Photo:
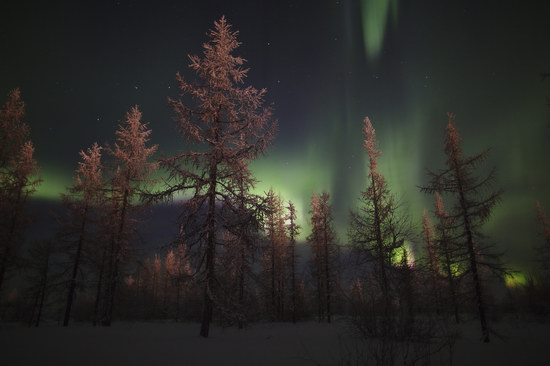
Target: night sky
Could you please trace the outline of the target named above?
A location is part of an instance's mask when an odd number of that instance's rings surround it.
[[[366,155],[362,148],[362,119],[368,114],[377,130],[382,157],[381,168],[396,195],[407,205],[406,210],[417,224],[424,207],[432,208],[432,200],[419,192],[417,186],[426,182],[425,169],[443,167],[443,137],[447,111],[456,112],[458,127],[463,136],[465,153],[476,153],[485,148],[493,149],[485,170],[496,165],[498,172],[497,184],[506,191],[487,228],[494,241],[509,252],[506,257],[513,266],[524,271],[533,254],[531,248],[539,244],[534,212],[534,200],[539,200],[550,210],[548,159],[550,110],[545,99],[550,93],[550,81],[541,82],[540,72],[550,72],[548,2],[495,1],[387,0],[294,1],[174,1],[152,2],[119,0],[90,2],[3,1],[0,6],[0,94],[3,100],[10,89],[20,86],[27,104],[28,118],[44,183],[34,197],[55,201],[70,183],[80,150],[96,142],[112,142],[116,125],[131,105],[138,104],[153,131],[153,141],[164,155],[181,148],[166,97],[176,97],[175,75],[178,70],[190,78],[187,54],[198,54],[214,21],[224,14],[240,35],[240,54],[247,59],[250,69],[248,83],[258,88],[266,87],[279,124],[279,134],[266,156],[252,165],[259,181],[258,193],[273,188],[296,203],[304,226],[311,193],[326,190],[332,195],[340,241],[345,243],[348,211],[366,185]]]

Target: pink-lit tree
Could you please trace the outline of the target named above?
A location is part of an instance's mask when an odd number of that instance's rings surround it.
[[[116,132],[116,141],[114,147],[108,150],[113,159],[113,175],[111,185],[111,230],[108,251],[108,276],[105,297],[103,325],[111,326],[116,287],[119,281],[120,265],[123,258],[128,249],[129,239],[133,231],[134,220],[132,214],[136,207],[136,201],[141,192],[150,182],[150,176],[157,168],[157,163],[149,161],[157,150],[157,145],[149,145],[151,132],[146,123],[142,122],[142,113],[137,106],[133,106],[126,115],[125,119],[119,126]]]
[[[227,223],[220,211],[227,205],[232,206],[241,201],[234,182],[240,178],[248,180],[250,176],[243,176],[242,171],[248,163],[264,152],[273,138],[276,125],[273,121],[270,107],[264,107],[265,89],[258,90],[250,86],[243,86],[248,70],[243,67],[245,60],[233,54],[239,45],[237,34],[223,17],[214,23],[214,29],[209,32],[209,41],[203,45],[203,56],[190,56],[190,67],[199,79],[195,82],[189,81],[178,73],[177,79],[182,98],[168,100],[176,115],[177,126],[182,135],[186,147],[193,148],[160,161],[161,166],[168,172],[162,191],[148,195],[152,200],[169,200],[176,194],[185,192],[191,196],[184,201],[181,218],[185,228],[186,242],[194,259],[193,265],[203,287],[203,314],[200,335],[208,338],[215,302],[217,283],[215,267],[217,247],[224,244],[217,231]],[[247,189],[252,184],[243,184]]]
[[[86,242],[90,239],[89,228],[93,213],[92,211],[98,208],[102,203],[104,183],[102,177],[101,148],[96,142],[86,151],[80,151],[81,160],[78,164],[73,185],[69,190],[69,194],[63,196],[64,203],[69,210],[69,217],[62,234],[62,240],[69,243],[71,252],[74,250],[74,254],[71,254],[72,258],[72,269],[68,289],[63,326],[68,326],[74,297],[77,286],[77,279],[81,265],[83,248]]]

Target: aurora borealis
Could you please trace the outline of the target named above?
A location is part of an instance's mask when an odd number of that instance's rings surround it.
[[[179,147],[166,97],[175,95],[175,72],[188,74],[186,54],[197,53],[212,22],[224,13],[240,34],[241,53],[251,69],[248,82],[258,88],[266,87],[279,123],[279,134],[267,155],[252,165],[259,182],[257,192],[273,188],[297,204],[304,237],[308,235],[307,214],[310,194],[324,190],[331,194],[341,243],[346,241],[347,214],[365,185],[366,155],[362,148],[361,120],[369,115],[378,133],[382,154],[381,169],[415,223],[419,222],[423,207],[432,208],[431,200],[416,188],[425,181],[425,169],[442,167],[443,131],[448,110],[456,112],[458,126],[463,136],[467,155],[491,147],[491,157],[483,168],[497,167],[497,182],[505,191],[502,202],[487,227],[494,241],[509,253],[506,258],[518,268],[533,258],[531,248],[539,244],[533,204],[538,199],[550,210],[548,162],[550,110],[544,100],[550,93],[550,82],[542,83],[539,73],[550,70],[550,49],[546,46],[550,25],[546,19],[550,6],[544,2],[480,1],[447,2],[426,0],[412,2],[393,0],[286,1],[215,1],[193,2],[167,1],[160,4],[120,0],[85,5],[74,2],[3,3],[0,7],[0,40],[3,45],[0,60],[0,96],[17,86],[21,87],[44,181],[35,198],[56,200],[70,182],[80,149],[112,140],[116,125],[131,105],[139,104],[153,131],[153,140],[166,155]]]

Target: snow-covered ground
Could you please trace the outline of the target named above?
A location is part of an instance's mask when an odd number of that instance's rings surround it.
[[[214,328],[209,339],[198,337],[199,324],[149,323],[117,323],[111,328],[98,328],[76,324],[68,328],[47,325],[39,328],[29,328],[4,324],[0,326],[0,364],[8,366],[19,365],[231,365],[339,365],[346,359],[346,351],[353,343],[346,324],[342,321],[331,325],[309,322],[295,325],[289,324],[256,324],[245,330]],[[504,338],[493,337],[491,344],[480,343],[477,323],[468,323],[460,328],[461,335],[455,347],[454,365],[521,365],[550,365],[550,324],[509,322],[492,325]]]

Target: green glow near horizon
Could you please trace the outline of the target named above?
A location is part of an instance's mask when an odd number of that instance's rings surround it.
[[[505,285],[509,288],[515,288],[525,286],[527,283],[527,277],[524,273],[520,272],[516,272],[505,277]]]

